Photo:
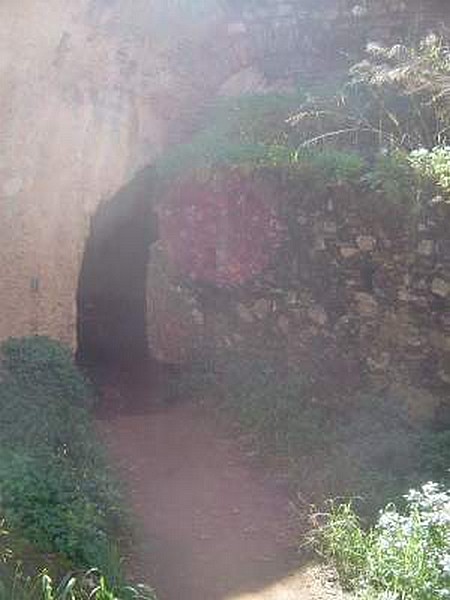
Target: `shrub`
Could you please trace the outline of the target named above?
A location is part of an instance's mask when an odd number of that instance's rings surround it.
[[[47,455],[33,456],[17,453],[7,453],[0,460],[1,502],[3,513],[13,528],[23,533],[27,540],[45,551],[63,553],[69,557],[77,564],[97,564],[103,553],[108,540],[108,522],[104,506],[96,504],[85,488],[84,482],[79,480],[78,473],[69,469],[63,460]]]
[[[409,160],[410,164],[422,181],[434,182],[441,191],[448,195],[450,192],[450,147],[436,147],[431,150],[423,148],[412,151],[409,156]]]
[[[360,521],[350,505],[333,506],[324,525],[319,529],[318,540],[319,551],[334,562],[343,584],[358,593],[358,597],[375,600],[435,600],[448,597],[450,586],[450,490],[444,491],[437,483],[427,483],[419,490],[411,490],[405,497],[406,507],[402,511],[391,504],[382,510],[375,525],[364,531]]]
[[[91,397],[91,390],[72,363],[70,352],[57,343],[45,338],[36,338],[7,341],[2,348],[4,378],[0,384],[0,509],[10,525],[21,535],[45,551],[62,553],[78,565],[100,566],[112,534],[117,532],[121,520],[120,495],[95,438],[86,404]]]
[[[296,151],[292,156],[291,162],[300,173],[309,171],[314,174],[316,178],[322,181],[326,185],[342,181],[358,183],[366,170],[367,166],[363,158],[355,152],[330,149],[321,150],[303,149]]]
[[[201,181],[206,179],[216,180],[217,170],[233,168],[248,174],[257,169],[270,167],[291,168],[296,172],[312,175],[326,184],[338,180],[359,180],[365,166],[364,160],[355,153],[337,148],[299,148],[297,132],[288,119],[295,109],[307,96],[300,91],[291,94],[246,95],[240,98],[220,99],[211,106],[202,129],[192,139],[190,143],[178,146],[161,158],[156,164],[156,175],[163,188],[165,184],[171,185],[174,178],[189,172],[196,174]],[[156,186],[156,196],[161,192]]]
[[[28,338],[11,338],[4,343],[1,348],[3,360],[3,365],[16,382],[35,388],[44,388],[51,389],[52,396],[63,400],[82,405],[91,399],[92,391],[87,382],[73,364],[70,350],[62,345],[44,336],[36,336]]]
[[[373,168],[366,174],[365,179],[373,191],[382,193],[384,198],[391,204],[404,207],[419,205],[420,196],[414,170],[408,159],[408,155],[405,152],[397,151],[387,154],[380,154],[376,159]]]

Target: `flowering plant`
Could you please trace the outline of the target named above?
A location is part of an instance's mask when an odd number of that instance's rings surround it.
[[[344,585],[354,590],[360,600],[435,600],[450,598],[450,490],[445,490],[436,483],[428,482],[418,490],[412,490],[405,496],[406,506],[401,512],[395,505],[389,505],[380,512],[377,522],[371,529],[364,530],[358,517],[349,504],[333,507],[319,535],[321,552],[333,561]]]

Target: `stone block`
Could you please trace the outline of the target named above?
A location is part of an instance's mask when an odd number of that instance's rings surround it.
[[[365,252],[369,252],[374,250],[376,246],[376,240],[373,236],[365,235],[361,235],[357,237],[356,241],[357,245],[360,250]]]
[[[365,292],[358,292],[354,295],[356,302],[357,306],[357,310],[360,315],[367,317],[375,317],[378,313],[379,308],[378,303],[374,297],[370,294]]]
[[[431,290],[433,294],[442,298],[446,298],[450,296],[450,282],[447,281],[441,278],[434,278],[431,285]]]
[[[313,322],[318,325],[323,326],[327,323],[328,319],[327,313],[321,306],[316,306],[309,309],[307,314],[308,314],[309,319]]]

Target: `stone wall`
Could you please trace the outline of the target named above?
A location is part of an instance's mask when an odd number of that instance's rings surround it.
[[[450,247],[448,241],[450,222],[450,205],[440,199],[432,202],[418,214],[397,206],[367,190],[346,184],[336,184],[320,192],[298,183],[287,185],[281,177],[273,197],[287,235],[272,258],[270,266],[243,284],[219,286],[201,278],[194,282],[173,262],[164,269],[166,281],[157,286],[166,299],[160,305],[150,283],[160,259],[154,254],[149,270],[149,332],[150,346],[158,349],[161,358],[170,362],[195,358],[211,348],[277,355],[321,381],[357,384],[366,377],[384,384],[399,377],[437,387],[450,385]],[[166,345],[162,325],[165,320],[164,309],[173,306],[169,319],[185,332],[177,344]],[[177,232],[188,239],[196,228],[189,219]],[[247,224],[247,238],[257,237],[260,223]],[[166,248],[165,261],[170,254],[171,240],[163,237],[158,246]],[[159,334],[151,325],[159,322]],[[271,176],[271,190],[275,182]]]
[[[250,2],[228,2],[236,8],[234,14],[239,16],[241,28],[250,40],[258,68],[268,81],[279,80],[284,77],[288,82],[300,84],[312,81],[321,82],[337,76],[360,56],[367,43],[393,44],[421,37],[431,31],[447,33],[449,13],[448,3],[443,0],[263,0]]]

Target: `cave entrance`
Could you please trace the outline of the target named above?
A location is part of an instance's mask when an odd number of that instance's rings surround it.
[[[156,217],[150,206],[151,180],[150,170],[145,170],[135,178],[109,201],[101,205],[91,223],[90,234],[86,244],[79,281],[77,299],[77,359],[83,366],[97,368],[101,365],[134,364],[151,363],[146,338],[146,273],[150,244],[157,239]]]

